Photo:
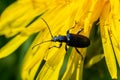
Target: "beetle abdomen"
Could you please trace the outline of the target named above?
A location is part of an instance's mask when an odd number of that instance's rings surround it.
[[[88,47],[90,44],[90,40],[86,37],[82,35],[72,34],[67,34],[67,42],[66,42],[68,46],[76,47],[81,48]]]

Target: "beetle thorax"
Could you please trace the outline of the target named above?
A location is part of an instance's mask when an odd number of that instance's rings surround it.
[[[67,37],[65,36],[60,35],[58,36],[54,36],[52,39],[52,41],[57,42],[66,42],[67,41]]]

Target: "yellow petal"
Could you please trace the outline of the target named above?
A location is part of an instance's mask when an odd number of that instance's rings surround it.
[[[17,36],[10,41],[3,47],[0,49],[0,58],[3,58],[9,55],[17,49],[24,41],[28,39],[28,36],[25,36],[19,35]]]
[[[82,65],[83,60],[81,60],[81,56],[77,53],[75,49],[74,50],[73,48],[72,53],[69,54],[71,54],[69,58],[68,62],[64,75],[62,79],[67,80],[72,79],[70,80],[75,80],[73,79],[78,80],[82,80],[82,76],[83,66],[82,67],[83,63]],[[64,66],[63,65],[63,67],[64,67]]]
[[[26,6],[25,2],[16,2],[14,3],[7,8],[6,9],[2,14],[1,16],[0,27],[0,35],[5,35],[6,37],[10,37],[15,35],[20,32],[26,27],[29,27],[27,26],[31,24],[29,23],[32,23],[35,18],[39,16],[40,17],[45,11],[46,10],[39,12],[39,10],[37,9],[33,9],[31,3],[28,2],[27,5],[28,3],[30,4]],[[13,14],[14,11],[14,16]]]
[[[113,17],[119,14],[120,12],[120,1],[118,0],[109,0],[110,2],[112,14],[115,15]]]
[[[102,59],[103,59],[104,55],[105,54],[100,54],[98,55],[97,55],[90,59],[91,60],[87,63],[85,67],[87,67],[88,68],[97,63]]]
[[[119,32],[120,28],[118,25],[120,25],[119,23],[115,22],[117,20],[113,18],[111,14],[110,23],[111,21],[111,26],[109,30],[109,32],[111,39],[114,50],[116,57],[117,60],[120,67],[120,38],[118,38],[120,34],[119,35],[120,30]]]
[[[40,72],[40,73],[37,78],[37,80],[58,80],[59,71],[62,64],[63,59],[62,57],[60,62],[57,66],[51,67],[53,66],[48,66],[50,65],[46,63],[43,67],[41,71]]]
[[[105,5],[102,13],[100,19],[100,29],[102,41],[104,52],[106,63],[109,71],[112,78],[113,79],[117,79],[117,67],[115,57],[113,48],[111,40],[111,35],[110,37],[109,31],[111,26],[110,22],[111,23],[110,19],[111,15],[110,12],[111,8],[110,10],[110,3],[106,3],[106,5]]]
[[[41,27],[33,27],[37,25],[35,24],[40,20],[37,21],[33,24],[26,28],[22,30],[20,34],[17,35],[10,41],[4,46],[0,49],[0,58],[1,58],[5,57],[9,55],[17,49],[22,43],[28,39],[30,35],[38,31],[39,31],[39,30],[44,28],[44,26],[40,28]]]
[[[88,34],[90,33],[88,31],[91,29],[92,25],[99,17],[103,8],[106,1],[107,0],[99,1],[101,0],[96,0],[94,1],[90,1],[89,4],[91,2],[91,4],[89,7],[88,4],[86,6],[88,9],[85,15],[87,15],[84,22],[84,32]]]
[[[111,44],[110,35],[109,37],[108,30],[108,26],[102,26],[101,33],[102,31],[102,36],[101,34],[103,46],[105,58],[107,66],[111,76],[113,79],[117,79],[117,68],[116,64],[115,57],[112,45]],[[103,35],[104,33],[104,37]],[[104,29],[104,30],[103,31],[103,29]]]

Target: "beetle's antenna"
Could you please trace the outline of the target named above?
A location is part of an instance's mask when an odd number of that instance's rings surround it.
[[[47,26],[49,30],[51,36],[53,39],[53,36],[49,26],[46,21],[42,18],[41,18],[45,23]]]
[[[44,41],[33,46],[32,49],[33,49],[37,46],[47,42],[51,42],[51,40],[46,40],[48,41]]]

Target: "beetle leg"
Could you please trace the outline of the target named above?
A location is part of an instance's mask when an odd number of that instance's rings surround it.
[[[54,46],[47,48],[49,49],[54,48],[52,47],[59,48],[62,46],[62,42],[58,45],[60,46]]]
[[[74,28],[75,27],[71,27],[67,32],[68,35],[70,31],[70,30]]]
[[[82,29],[81,29],[76,33],[78,34],[83,31],[83,27]]]
[[[75,27],[77,23],[76,20],[74,26],[70,28],[67,32],[68,35],[70,31],[70,30],[74,28],[75,28]]]
[[[82,60],[83,60],[83,56],[80,51],[76,48],[75,48],[77,52],[81,55]]]
[[[65,46],[66,53],[68,49],[67,47],[67,43]]]

